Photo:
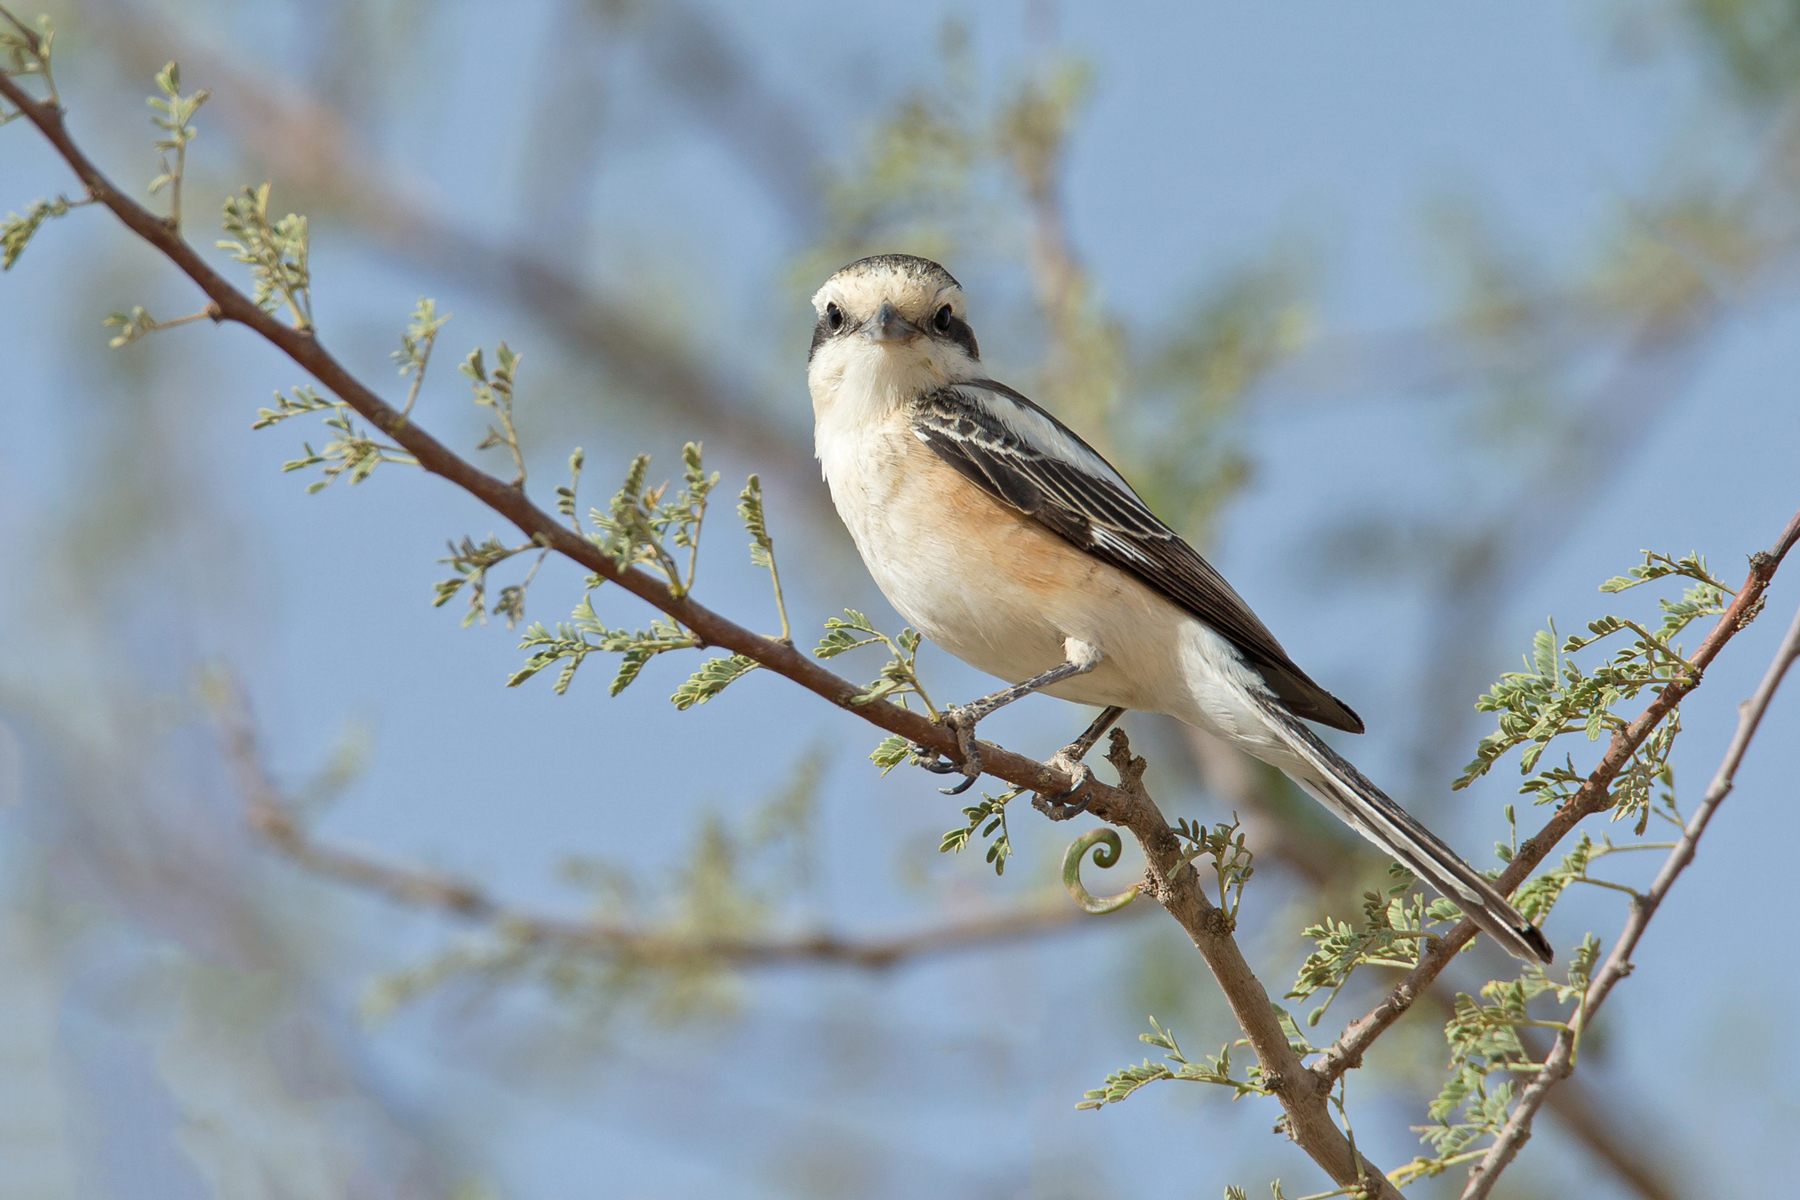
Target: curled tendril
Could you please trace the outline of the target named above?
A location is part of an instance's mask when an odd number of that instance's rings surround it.
[[[1120,910],[1137,897],[1140,888],[1135,885],[1126,891],[1113,896],[1097,897],[1088,892],[1080,879],[1080,869],[1084,855],[1092,847],[1094,864],[1103,869],[1112,867],[1118,862],[1122,849],[1120,837],[1112,829],[1100,827],[1081,835],[1069,846],[1064,856],[1062,874],[1064,886],[1078,905],[1086,912],[1101,915]]]

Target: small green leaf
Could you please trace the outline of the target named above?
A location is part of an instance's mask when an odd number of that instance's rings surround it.
[[[759,666],[754,660],[742,655],[709,659],[698,671],[680,686],[671,698],[677,709],[684,710],[705,702],[722,692],[728,685]]]
[[[10,270],[44,221],[65,215],[74,205],[65,198],[59,197],[54,200],[40,200],[33,203],[24,215],[9,213],[4,222],[0,222],[0,270]]]
[[[906,760],[909,756],[911,744],[907,739],[897,735],[891,735],[881,741],[869,757],[877,766],[881,767],[883,776]]]

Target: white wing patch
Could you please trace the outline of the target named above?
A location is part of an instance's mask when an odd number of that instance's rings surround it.
[[[998,385],[986,386],[987,381],[961,383],[956,387],[974,403],[986,409],[1026,446],[1048,458],[1058,460],[1102,478],[1141,504],[1134,490],[1105,459],[1035,407],[1021,403]]]
[[[944,438],[966,447],[998,471],[1028,478],[1033,489],[1074,515],[1130,537],[1162,541],[1176,540],[1177,535],[1160,521],[1112,465],[1067,428],[1020,394],[992,380],[961,381],[925,400],[914,432],[927,445]],[[1130,553],[1134,561],[1149,562],[1135,546]]]
[[[1097,547],[1104,548],[1112,553],[1146,567],[1154,566],[1154,560],[1131,541],[1102,526],[1094,526],[1090,532],[1090,540]]]

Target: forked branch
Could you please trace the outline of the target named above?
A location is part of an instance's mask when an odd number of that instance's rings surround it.
[[[722,647],[775,672],[884,730],[948,757],[958,753],[954,734],[925,715],[867,695],[866,689],[828,671],[785,640],[761,636],[696,603],[686,589],[619,563],[600,546],[529,500],[515,443],[519,479],[507,482],[481,471],[429,435],[406,410],[392,407],[346,370],[321,344],[304,303],[294,302],[295,324],[286,324],[215,271],[173,227],[115,189],[70,139],[57,101],[37,101],[12,77],[0,75],[0,94],[38,129],[73,169],[93,202],[102,203],[134,232],[165,255],[208,296],[207,316],[244,325],[278,348],[425,469],[459,486],[518,527],[532,544],[555,551],[666,613],[691,632],[697,645]],[[1089,811],[1102,820],[1132,830],[1149,862],[1142,888],[1179,922],[1213,971],[1260,1063],[1257,1087],[1280,1100],[1288,1133],[1341,1187],[1380,1197],[1399,1196],[1392,1182],[1360,1155],[1331,1117],[1332,1092],[1342,1076],[1476,932],[1467,921],[1434,946],[1382,1006],[1354,1025],[1313,1070],[1304,1065],[1263,985],[1251,971],[1234,939],[1232,916],[1209,901],[1179,838],[1142,785],[1143,759],[1134,758],[1122,732],[1114,732],[1110,759],[1120,774],[1118,787],[1088,782]],[[1536,837],[1523,844],[1499,882],[1504,891],[1516,887],[1578,821],[1609,806],[1611,784],[1649,734],[1699,682],[1701,671],[1759,608],[1770,577],[1800,533],[1799,514],[1772,551],[1754,559],[1749,580],[1681,675],[1668,684],[1636,720],[1616,734],[1601,764]],[[401,897],[437,886],[432,903],[474,915],[498,910],[493,901],[453,881],[404,878],[309,844],[277,806],[258,808],[265,832],[294,855],[341,874],[361,872],[366,883]],[[1065,774],[1017,753],[983,744],[984,770],[1020,788],[1058,792],[1075,782]]]
[[[490,476],[449,450],[407,414],[385,402],[326,350],[310,322],[285,325],[222,277],[176,231],[115,187],[70,138],[59,104],[36,100],[13,79],[0,74],[0,94],[32,123],[71,167],[92,198],[165,256],[207,295],[220,320],[242,324],[268,341],[414,458],[418,465],[460,487],[518,527],[526,537],[618,585],[682,623],[701,644],[738,653],[884,730],[948,757],[958,754],[956,738],[945,726],[885,700],[864,701],[866,689],[828,671],[785,642],[761,636],[729,620],[639,569],[622,569],[598,546],[533,503],[521,486]],[[1203,896],[1194,867],[1184,861],[1178,838],[1141,785],[1142,759],[1132,759],[1122,734],[1115,733],[1115,761],[1127,786],[1115,788],[1093,780],[1085,786],[1092,815],[1133,831],[1150,863],[1146,889],[1178,920],[1213,969],[1262,1065],[1264,1087],[1282,1103],[1290,1136],[1341,1186],[1363,1185],[1384,1199],[1400,1195],[1377,1168],[1358,1155],[1329,1115],[1329,1088],[1319,1088],[1287,1039],[1265,989],[1250,970],[1232,936],[1230,919]],[[982,743],[983,770],[1018,787],[1055,792],[1069,790],[1076,783],[1066,773],[1006,749]]]
[[[1755,694],[1741,706],[1739,723],[1724,757],[1699,806],[1646,893],[1635,895],[1622,933],[1601,968],[1594,975],[1569,1028],[1559,1033],[1544,1066],[1524,1089],[1507,1125],[1472,1172],[1462,1200],[1485,1200],[1500,1175],[1530,1137],[1532,1121],[1551,1089],[1573,1072],[1581,1035],[1613,988],[1632,968],[1631,957],[1644,931],[1677,879],[1693,860],[1699,840],[1717,809],[1732,791],[1735,774],[1783,677],[1800,653],[1800,614],[1799,610]]]
[[[1497,879],[1498,889],[1510,895],[1582,819],[1606,810],[1612,802],[1610,786],[1655,728],[1701,683],[1704,671],[1723,648],[1760,610],[1768,584],[1787,553],[1800,538],[1800,511],[1796,513],[1769,551],[1753,554],[1749,574],[1730,605],[1689,660],[1690,669],[1663,687],[1635,720],[1614,735],[1604,756],[1573,796],[1562,804],[1537,834],[1519,845],[1517,855]],[[1323,1086],[1331,1087],[1346,1069],[1360,1065],[1363,1053],[1405,1012],[1478,931],[1472,922],[1465,920],[1434,945],[1373,1010],[1350,1025],[1339,1040],[1312,1069]]]

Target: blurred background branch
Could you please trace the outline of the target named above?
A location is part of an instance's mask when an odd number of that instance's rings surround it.
[[[439,873],[395,865],[364,854],[319,844],[308,834],[303,816],[278,792],[265,771],[243,693],[234,681],[219,681],[216,706],[224,750],[234,769],[250,826],[274,848],[306,871],[408,905],[438,910],[478,925],[524,952],[547,951],[620,961],[636,968],[690,968],[749,969],[817,963],[881,970],[940,955],[1060,932],[1089,917],[1060,895],[1036,905],[962,917],[909,933],[882,937],[855,937],[823,931],[765,935],[718,936],[702,929],[636,927],[604,919],[574,920],[529,912],[494,900],[479,884]]]
[[[1451,811],[1443,786],[1473,740],[1469,702],[1548,611],[1586,613],[1594,565],[1651,544],[1749,551],[1763,532],[1733,513],[1791,509],[1788,301],[1793,268],[1795,21],[1786,3],[1633,3],[1566,19],[1314,14],[1305,32],[1184,15],[951,12],[938,29],[823,24],[668,3],[546,3],[509,20],[400,3],[223,9],[109,1],[60,9],[62,80],[99,140],[169,57],[216,94],[189,162],[188,226],[240,178],[272,177],[279,201],[313,215],[338,345],[375,363],[422,286],[447,290],[467,342],[542,331],[522,418],[593,445],[693,438],[764,476],[808,563],[789,590],[805,624],[865,584],[824,511],[798,377],[804,297],[824,271],[868,250],[940,254],[982,300],[983,354],[1108,451],[1239,584],[1301,659],[1372,718],[1357,760],[1468,852],[1492,837],[1493,790]],[[19,569],[6,589],[0,797],[7,860],[8,1059],[56,1133],[0,1117],[9,1171],[72,1179],[94,1145],[184,1148],[126,1154],[166,1194],[201,1194],[257,1170],[320,1197],[345,1178],[389,1195],[558,1195],[605,1161],[661,1194],[1108,1196],[1164,1185],[1116,1149],[1146,1136],[1252,1181],[1291,1171],[1247,1107],[1160,1101],[1122,1117],[1065,1114],[1151,1012],[1204,1036],[1235,1036],[1180,946],[1139,921],[1124,938],[1071,921],[896,972],[693,972],[686,992],[475,939],[444,951],[440,931],[273,866],[233,836],[244,806],[187,694],[197,663],[231,660],[268,714],[265,778],[299,777],[350,712],[380,727],[380,750],[333,805],[295,817],[305,846],[382,868],[445,861],[413,880],[553,921],[540,865],[575,846],[614,844],[615,796],[659,795],[667,828],[638,832],[648,885],[585,861],[570,876],[620,932],[714,919],[735,930],[938,928],[946,913],[1014,914],[1020,888],[1049,887],[1058,846],[1024,830],[1004,881],[934,853],[947,816],[917,781],[872,779],[845,727],[776,729],[755,698],[703,710],[716,762],[639,762],[619,746],[672,743],[675,727],[629,703],[471,702],[517,666],[508,640],[407,619],[370,645],[340,628],[346,576],[360,610],[400,615],[429,595],[443,513],[371,484],[381,529],[294,495],[240,439],[269,364],[152,340],[102,360],[90,321],[140,299],[147,277],[131,250],[46,231],[0,289],[12,426],[0,470],[0,530]],[[1730,976],[1676,977],[1647,954],[1617,1023],[1590,1029],[1580,1074],[1549,1097],[1574,1139],[1542,1137],[1508,1182],[1523,1195],[1769,1191],[1786,1148],[1737,1115],[1794,1104],[1784,1046],[1767,1039],[1793,981],[1731,940],[1787,827],[1764,811],[1748,838],[1721,823],[1716,866],[1658,935],[1734,963]],[[1276,779],[1140,721],[1170,810],[1242,818],[1260,865],[1239,938],[1266,978],[1296,962],[1295,914],[1352,913],[1384,868]],[[1364,1126],[1415,1123],[1445,1051],[1434,1030],[1398,1027],[1357,1080],[1375,1113],[1356,1130],[1380,1162],[1412,1152]],[[820,766],[806,839],[757,832],[821,744]],[[1009,745],[1059,746],[1078,718],[1046,703],[995,734]],[[550,731],[603,760],[610,779],[550,771],[524,750]],[[66,186],[23,155],[0,209]],[[372,977],[382,1025],[361,1030],[340,1015]],[[1617,919],[1574,906],[1558,948]],[[805,889],[778,887],[810,838]],[[954,694],[982,684],[933,659]]]

